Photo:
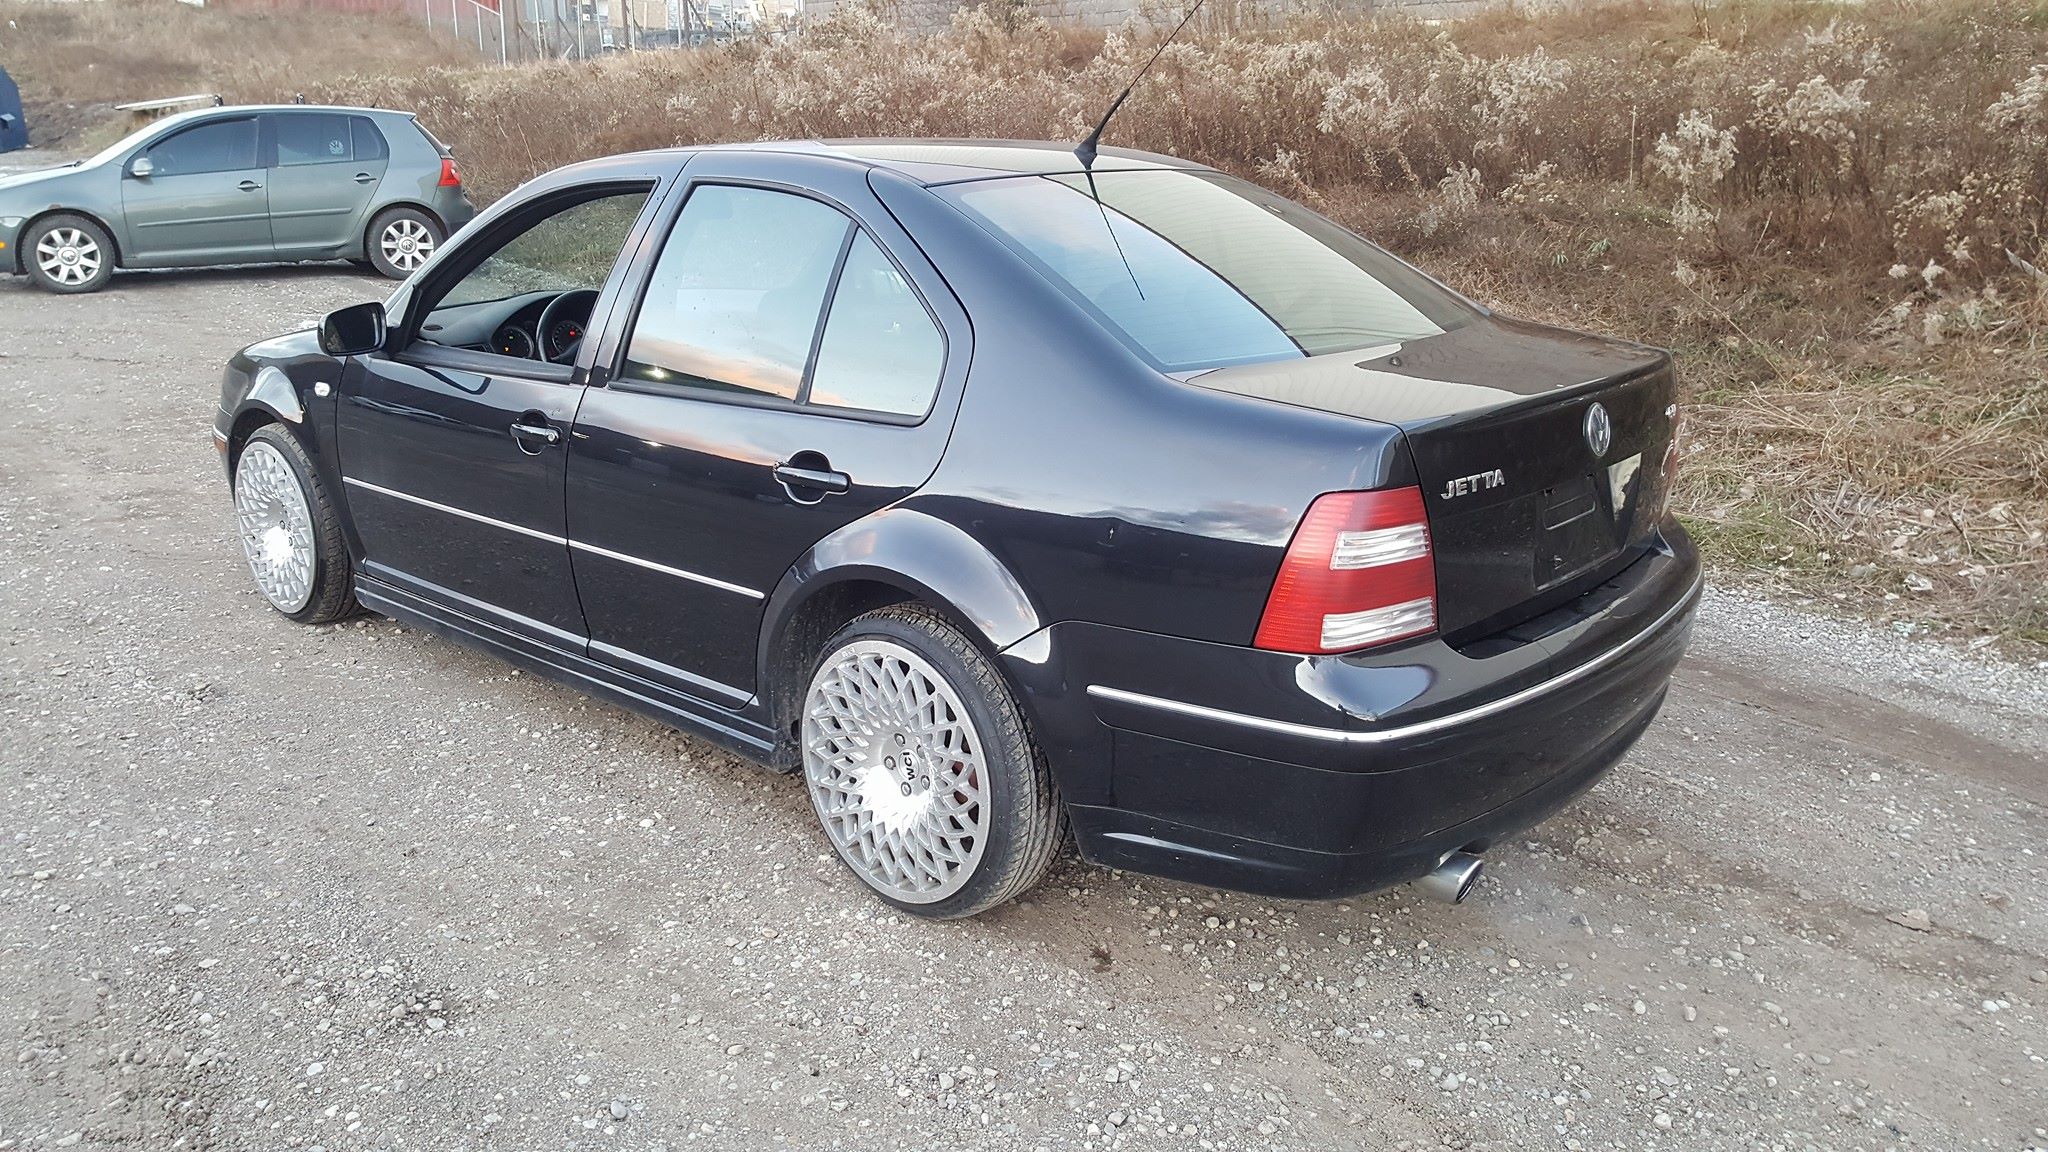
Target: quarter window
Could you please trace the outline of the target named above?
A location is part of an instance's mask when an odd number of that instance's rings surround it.
[[[873,239],[838,210],[806,197],[756,188],[706,184],[694,190],[657,262],[629,342],[621,378],[827,407],[904,416],[922,416],[936,394],[944,356],[943,337],[921,299]]]
[[[921,301],[899,271],[865,233],[857,235],[847,257],[827,319],[808,395],[811,404],[915,416],[923,415],[929,407],[941,375],[945,347],[939,332]]]
[[[368,118],[358,116],[351,118],[353,143],[356,159],[365,163],[388,159],[388,146],[380,131]]]
[[[231,120],[213,121],[180,131],[150,146],[146,153],[152,163],[155,177],[242,170],[257,167],[256,122],[252,117]]]
[[[335,114],[286,113],[273,116],[276,140],[277,166],[284,167],[347,162],[354,159],[353,135],[349,117]]]

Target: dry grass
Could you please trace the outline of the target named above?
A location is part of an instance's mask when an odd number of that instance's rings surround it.
[[[1882,0],[1840,5],[1775,0],[1715,6],[1613,2],[1538,12],[1506,10],[1444,28],[1397,20],[1298,23],[1271,29],[1219,18],[1171,49],[1110,132],[1110,142],[1173,152],[1249,176],[1316,205],[1487,301],[1521,314],[1666,344],[1681,353],[1690,413],[1683,510],[1724,573],[1746,572],[1900,618],[2033,643],[2048,642],[2048,351],[2048,171],[2048,11],[2042,0]],[[292,93],[413,108],[456,148],[486,194],[568,160],[633,148],[752,138],[882,135],[1078,137],[1157,40],[1153,25],[1102,32],[1046,27],[992,3],[962,15],[945,36],[908,40],[858,11],[795,40],[510,70],[424,66],[367,49],[342,76],[330,51],[259,68],[196,43],[178,59],[238,97]],[[103,36],[143,5],[102,4]]]
[[[86,148],[126,126],[111,113],[113,104],[199,92],[218,92],[233,102],[281,99],[358,72],[375,73],[470,64],[475,55],[437,37],[427,37],[417,23],[398,16],[196,8],[166,0],[106,0],[90,3],[50,3],[45,0],[0,0],[0,61],[18,83],[38,145]]]

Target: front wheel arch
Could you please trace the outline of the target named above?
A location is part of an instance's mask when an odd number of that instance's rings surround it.
[[[113,248],[113,267],[118,269],[126,266],[121,249],[121,236],[107,221],[97,214],[83,209],[58,206],[39,212],[25,220],[16,235],[25,238],[37,224],[54,216],[65,215],[77,216],[92,222],[106,234]],[[13,260],[13,273],[27,275],[26,245],[16,244]]]

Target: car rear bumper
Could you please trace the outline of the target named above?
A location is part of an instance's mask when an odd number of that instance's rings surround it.
[[[1083,856],[1101,864],[1280,897],[1335,897],[1415,879],[1453,850],[1480,849],[1534,825],[1588,787],[1627,752],[1654,718],[1686,643],[1701,587],[1696,553],[1675,523],[1668,523],[1649,554],[1581,598],[1488,643],[1455,650],[1436,639],[1346,657],[1298,657],[1081,624],[1055,625],[1004,652],[1006,667],[1025,691],[1039,737],[1058,776]]]

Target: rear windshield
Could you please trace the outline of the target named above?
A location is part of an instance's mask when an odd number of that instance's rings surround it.
[[[1400,260],[1315,213],[1240,180],[1218,174],[1155,170],[1106,172],[1086,174],[1005,178],[939,187],[935,190],[978,220],[1106,326],[1164,371],[1190,371],[1258,361],[1341,352],[1436,335],[1470,320],[1470,307]]]

